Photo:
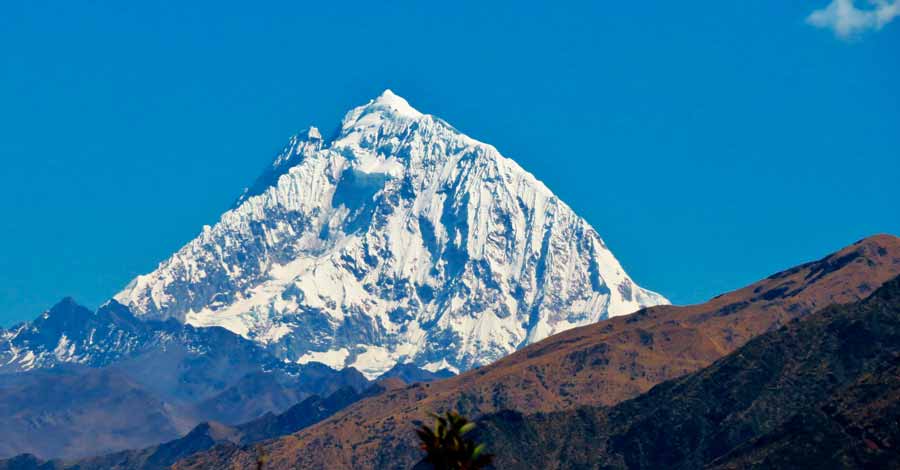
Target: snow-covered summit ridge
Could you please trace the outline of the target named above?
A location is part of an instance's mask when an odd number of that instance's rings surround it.
[[[444,121],[416,110],[388,89],[377,98],[346,113],[337,136],[327,143],[315,127],[294,136],[276,159],[214,227],[209,227],[150,274],[138,277],[115,298],[139,314],[154,318],[174,318],[198,326],[222,326],[267,346],[283,359],[297,362],[320,361],[335,367],[353,366],[373,378],[399,363],[411,362],[430,370],[462,370],[496,360],[517,348],[566,329],[667,301],[633,283],[593,228],[526,171],[492,147],[463,135]]]
[[[422,113],[415,109],[403,98],[397,95],[391,89],[386,89],[376,98],[369,103],[365,108],[385,109],[398,116],[402,116],[407,118],[414,119],[422,116]]]

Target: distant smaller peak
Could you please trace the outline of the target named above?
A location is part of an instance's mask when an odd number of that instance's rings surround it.
[[[56,319],[71,318],[81,318],[93,316],[93,312],[78,303],[71,297],[66,296],[39,317],[45,320],[52,318]]]
[[[78,303],[74,298],[70,296],[64,297],[52,307],[51,306],[51,311],[66,310],[76,309],[83,310],[88,310]]]

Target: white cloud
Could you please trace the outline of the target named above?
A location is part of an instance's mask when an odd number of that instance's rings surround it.
[[[831,29],[836,36],[845,39],[853,37],[861,33],[872,30],[879,30],[900,15],[900,0],[866,0],[868,8],[857,8],[854,0],[832,0],[827,7],[812,12],[806,19],[807,23],[819,28]]]

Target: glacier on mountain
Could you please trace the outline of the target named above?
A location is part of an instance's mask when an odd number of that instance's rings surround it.
[[[635,285],[594,229],[529,173],[488,145],[467,137],[442,120],[415,110],[402,98],[387,90],[381,96],[347,113],[335,138],[327,142],[315,127],[298,134],[228,212],[149,274],[139,276],[114,298],[147,318],[172,318],[197,326],[221,326],[266,346],[283,360],[294,362],[319,361],[334,367],[352,366],[373,378],[399,363],[412,362],[431,371],[449,367],[457,372],[497,360],[518,348],[564,330],[667,301],[664,297]]]

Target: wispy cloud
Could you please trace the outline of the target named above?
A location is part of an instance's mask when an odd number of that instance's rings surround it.
[[[807,23],[816,27],[832,30],[837,37],[844,39],[848,39],[868,31],[877,31],[900,15],[900,0],[865,0],[866,6],[858,9],[854,0],[832,0],[830,4],[824,8],[812,12],[806,19]]]

